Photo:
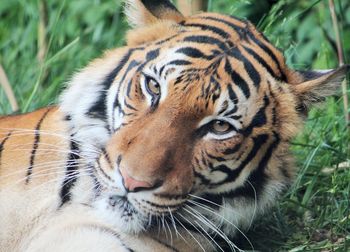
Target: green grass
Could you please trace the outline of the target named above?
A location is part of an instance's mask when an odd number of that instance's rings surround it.
[[[13,0],[0,2],[0,63],[4,67],[19,103],[22,112],[30,111],[43,106],[56,103],[58,95],[64,87],[65,83],[74,72],[102,53],[106,49],[118,46],[123,43],[126,26],[121,10],[120,1],[112,0],[70,1],[48,0],[46,8],[47,19],[45,23],[47,52],[43,60],[38,60],[37,55],[38,51],[43,48],[40,42],[39,21],[46,18],[39,11],[40,0]],[[335,97],[320,108],[311,111],[304,130],[293,142],[292,150],[297,158],[298,175],[293,186],[283,197],[274,209],[258,221],[248,234],[256,250],[265,251],[350,251],[350,167],[337,168],[338,165],[350,160],[350,134],[346,128],[341,98]],[[271,8],[267,1],[229,0],[209,0],[209,8],[213,11],[247,17],[263,30],[272,42],[284,50],[289,65],[298,68],[331,68],[337,66],[337,58],[333,46],[333,29],[328,7],[328,1],[281,0]],[[346,61],[349,62],[350,48],[350,1],[337,0],[336,4]],[[11,109],[3,91],[0,88],[0,114],[11,113]]]

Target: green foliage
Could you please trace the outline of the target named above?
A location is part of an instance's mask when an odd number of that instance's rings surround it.
[[[2,0],[0,4],[0,62],[4,68],[12,85],[23,112],[28,111],[57,102],[57,98],[65,83],[73,73],[106,50],[123,44],[127,27],[121,12],[121,1],[113,0],[77,0],[73,1],[55,0]],[[258,222],[248,235],[256,250],[269,251],[350,251],[350,174],[349,163],[343,167],[350,159],[350,135],[345,124],[341,98],[328,99],[327,104],[319,109],[311,111],[304,132],[294,140],[292,149],[297,157],[297,165],[299,172],[294,185],[282,199],[280,204],[273,211]],[[327,0],[306,1],[302,0],[263,0],[259,1],[245,0],[208,0],[210,11],[230,14],[249,19],[259,27],[273,43],[284,51],[289,65],[298,68],[317,68],[324,69],[336,67],[337,61],[333,28]],[[346,63],[350,54],[350,1],[335,0]],[[41,48],[39,24],[44,16],[48,16],[45,28],[47,51],[44,60],[39,60],[37,55]],[[3,91],[0,88],[0,114],[10,113],[11,109]],[[43,13],[39,11],[39,5],[46,3]],[[243,241],[243,246],[250,250],[249,244]]]
[[[58,95],[63,88],[64,84],[74,72],[85,65],[90,60],[101,55],[104,50],[123,44],[126,25],[122,18],[120,1],[86,1],[82,0],[74,1],[61,1],[57,0],[45,1],[47,5],[45,9],[48,18],[46,28],[46,42],[48,49],[43,63],[36,58],[40,47],[38,40],[39,33],[38,28],[40,20],[39,3],[44,1],[22,0],[0,1],[0,62],[7,73],[23,112],[32,110],[50,103],[55,103]],[[10,113],[10,108],[2,89],[0,95],[0,114]]]

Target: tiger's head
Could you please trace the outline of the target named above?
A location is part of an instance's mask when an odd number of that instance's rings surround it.
[[[187,226],[203,225],[202,217],[217,225],[227,234],[236,232],[234,226],[247,228],[256,214],[267,208],[286,185],[290,183],[294,174],[292,159],[288,150],[289,142],[297,132],[310,105],[322,101],[336,90],[347,71],[347,66],[327,71],[294,71],[287,67],[282,53],[278,50],[248,21],[225,15],[206,13],[185,17],[168,1],[131,0],[126,2],[126,11],[129,21],[134,27],[127,35],[127,44],[121,48],[107,52],[105,56],[93,62],[74,77],[62,98],[61,109],[71,119],[72,135],[83,147],[82,151],[91,158],[95,177],[100,189],[96,198],[99,211],[111,221],[130,231],[138,232],[152,226],[157,218],[166,215],[174,222]]]

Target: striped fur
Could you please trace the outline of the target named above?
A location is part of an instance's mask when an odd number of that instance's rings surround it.
[[[298,131],[310,104],[321,101],[335,90],[348,70],[347,66],[324,72],[300,72],[287,68],[283,54],[247,21],[209,12],[185,18],[169,1],[129,0],[126,5],[130,21],[134,27],[127,35],[127,45],[108,52],[75,75],[62,95],[59,106],[46,108],[27,114],[0,118],[0,242],[0,251],[218,251],[239,250],[230,239],[250,227],[254,218],[266,210],[293,179],[294,173],[292,158],[288,150],[289,142]]]

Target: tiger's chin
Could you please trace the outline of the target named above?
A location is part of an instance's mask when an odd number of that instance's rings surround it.
[[[103,219],[105,222],[126,233],[138,234],[143,231],[147,230],[150,225],[150,221],[151,217],[145,215],[136,209],[129,201],[126,197],[127,196],[115,195],[101,197],[101,198],[95,202],[95,208],[99,217]]]

